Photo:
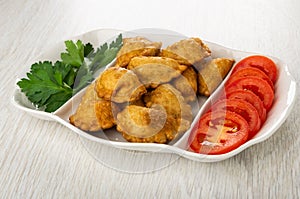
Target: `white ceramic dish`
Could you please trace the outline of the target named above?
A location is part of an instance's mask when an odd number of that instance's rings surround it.
[[[269,113],[266,121],[256,136],[242,145],[238,148],[228,153],[220,155],[207,155],[194,153],[186,150],[190,130],[186,132],[177,140],[169,144],[139,143],[130,143],[124,140],[121,135],[114,130],[110,130],[99,133],[88,133],[80,130],[69,123],[68,118],[74,111],[79,103],[84,90],[77,94],[59,109],[53,113],[48,113],[36,109],[27,99],[17,86],[16,86],[12,102],[18,108],[38,118],[46,120],[54,120],[66,126],[83,138],[101,145],[107,145],[128,150],[155,152],[160,153],[164,152],[177,154],[186,158],[197,161],[208,162],[220,161],[231,157],[239,153],[245,149],[253,145],[263,141],[270,137],[278,129],[288,116],[292,108],[295,99],[296,87],[296,83],[289,72],[286,64],[275,57],[271,57],[278,67],[279,75],[275,88],[275,97],[273,106]],[[139,31],[127,32],[123,32],[123,37],[139,35],[144,36],[154,41],[162,41],[165,46],[184,38],[184,36],[174,32],[163,30],[144,29]],[[115,38],[121,31],[110,29],[100,29],[70,39],[80,39],[84,42],[89,42],[96,46]],[[237,63],[240,59],[256,53],[243,52],[231,49],[209,42],[205,41],[211,50],[213,57],[223,57],[234,58]],[[194,126],[200,116],[207,110],[213,101],[217,99],[219,93],[223,88],[222,86],[226,80],[226,78],[210,98],[199,98],[200,109],[196,113],[195,117],[190,129]],[[59,59],[59,53],[64,51],[64,45],[62,41],[33,61],[46,60],[50,60],[54,61]],[[26,68],[19,78],[24,77],[29,68]]]

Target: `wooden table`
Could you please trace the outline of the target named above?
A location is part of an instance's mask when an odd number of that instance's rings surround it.
[[[160,154],[155,160],[168,160],[169,164],[152,171],[136,172],[130,165],[148,162],[155,165],[150,156],[145,156],[141,153],[127,152],[109,147],[102,147],[103,160],[97,161],[88,153],[82,140],[72,131],[57,123],[37,119],[15,108],[11,103],[17,75],[32,63],[33,59],[53,45],[75,35],[99,28],[113,28],[127,30],[149,27],[170,29],[189,36],[196,36],[232,48],[274,56],[286,61],[299,87],[300,73],[300,49],[299,45],[300,31],[300,2],[295,0],[242,1],[236,0],[211,1],[191,0],[187,1],[173,0],[140,2],[136,0],[121,1],[113,0],[108,1],[76,0],[60,1],[13,0],[9,1],[0,1],[0,86],[0,109],[1,113],[0,128],[0,198],[171,198],[300,198],[300,155],[300,128],[299,93],[298,93],[294,109],[286,121],[271,138],[264,142],[251,147],[239,154],[227,160],[215,163],[201,163],[168,154]],[[119,165],[112,165],[110,157],[125,155]]]

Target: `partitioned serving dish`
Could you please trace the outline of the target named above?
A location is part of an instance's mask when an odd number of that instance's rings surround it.
[[[189,136],[192,128],[197,122],[200,117],[204,112],[218,96],[218,92],[222,92],[223,85],[227,78],[223,82],[213,94],[208,98],[202,97],[198,97],[198,105],[193,107],[194,117],[191,128],[180,137],[168,144],[144,143],[134,143],[128,142],[114,129],[107,130],[97,133],[89,133],[81,130],[70,124],[68,118],[76,109],[84,92],[84,89],[75,95],[61,107],[56,111],[52,113],[48,113],[37,109],[31,104],[23,93],[22,94],[17,85],[11,102],[18,108],[38,118],[46,120],[54,120],[69,128],[83,138],[98,144],[130,150],[161,153],[174,153],[189,159],[202,162],[211,162],[223,160],[231,157],[239,153],[245,149],[253,145],[261,142],[272,136],[282,124],[288,116],[292,109],[293,104],[295,100],[296,87],[296,83],[288,70],[288,66],[282,61],[275,57],[271,57],[278,67],[278,79],[275,85],[275,96],[273,106],[269,113],[266,121],[256,136],[236,149],[221,155],[208,155],[191,152],[187,150]],[[177,33],[166,30],[148,29],[126,32],[112,29],[100,29],[80,35],[70,39],[79,39],[85,42],[89,42],[96,46],[100,45],[105,42],[113,40],[121,31],[124,37],[135,36],[143,36],[153,41],[162,41],[164,47],[186,37]],[[245,57],[256,53],[244,52],[227,48],[211,42],[204,41],[212,51],[212,57],[224,57],[233,58],[237,62]],[[32,61],[47,60],[54,61],[59,59],[59,52],[64,51],[64,44],[61,42]],[[25,77],[30,68],[26,68],[23,73],[19,75],[19,78]]]

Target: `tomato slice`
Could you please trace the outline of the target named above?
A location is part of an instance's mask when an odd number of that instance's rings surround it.
[[[220,111],[216,112],[209,112],[203,115],[200,119],[197,125],[193,128],[192,133],[190,138],[190,150],[198,153],[207,154],[221,154],[226,153],[238,147],[243,144],[247,140],[248,136],[249,128],[247,121],[242,117],[234,112],[226,111]]]
[[[234,112],[240,115],[241,116],[248,122],[249,126],[249,138],[251,138],[257,133],[261,126],[261,121],[258,113],[255,107],[253,106],[249,103],[243,100],[235,99],[226,99],[220,101],[216,103],[211,107],[210,111],[229,111]]]
[[[257,68],[263,71],[271,80],[274,84],[276,82],[278,74],[277,73],[277,69],[276,65],[272,60],[267,57],[259,55],[254,55],[245,58],[238,62],[234,68],[232,73],[234,73],[239,70],[245,67],[252,67]]]
[[[268,83],[264,80],[260,78],[254,77],[243,77],[237,79],[231,83],[225,86],[225,89],[226,93],[229,92],[239,89],[248,90],[252,91],[255,94],[262,100],[263,104],[267,111],[269,111],[273,103],[274,97],[274,92]]]
[[[226,83],[227,85],[239,78],[242,77],[247,77],[252,76],[261,78],[268,82],[268,83],[272,88],[274,91],[274,85],[270,78],[262,71],[256,68],[252,67],[246,67],[242,68],[233,73],[227,81]]]
[[[255,107],[259,115],[262,124],[265,122],[266,118],[266,110],[263,105],[263,103],[260,98],[251,91],[247,90],[238,89],[225,94],[226,95],[225,98],[229,99],[233,99],[244,100],[246,101]]]

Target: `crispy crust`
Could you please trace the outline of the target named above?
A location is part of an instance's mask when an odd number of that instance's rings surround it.
[[[169,117],[173,117],[175,119],[184,119],[188,121],[192,121],[192,115],[191,106],[185,102],[184,98],[183,97],[179,91],[175,89],[172,85],[168,84],[162,84],[150,93],[147,93],[144,99],[146,103],[146,106],[149,107],[158,106],[164,109]]]
[[[118,103],[130,102],[138,100],[146,92],[146,88],[142,85],[135,74],[131,71],[123,68],[117,67],[111,67],[106,70],[97,78],[96,82],[95,89],[99,97]]]
[[[161,51],[160,56],[172,58],[176,60],[181,64],[190,66],[202,61],[205,57],[211,56],[211,52],[209,48],[198,38],[188,38],[190,39],[185,39],[175,43],[169,46]]]
[[[114,120],[112,116],[111,102],[107,101],[104,100],[98,97],[94,90],[94,84],[91,84],[87,89],[75,113],[69,117],[70,123],[79,128],[85,131],[92,131],[90,132],[98,131],[102,129],[105,129],[110,128],[115,125],[114,124]],[[101,108],[101,114],[102,114],[108,117],[105,117],[101,116],[101,120],[99,120],[99,111]]]
[[[218,86],[223,80],[232,67],[234,63],[234,59],[221,58],[217,58],[212,60],[201,69],[198,74],[198,91],[200,95],[208,96],[212,95],[211,94]]]
[[[117,124],[117,129],[128,142],[136,142],[167,143],[173,140],[181,133],[189,129],[193,118],[191,107],[188,103],[195,100],[197,92],[203,95],[209,96],[212,92],[224,78],[234,63],[233,59],[218,58],[211,61],[197,72],[192,68],[199,63],[203,64],[209,60],[204,58],[210,56],[211,52],[207,46],[198,38],[191,38],[182,40],[171,45],[160,52],[161,42],[152,42],[142,37],[136,37],[132,38],[124,38],[122,47],[117,56],[117,60],[115,66],[107,69],[99,75],[94,84],[88,87],[86,92],[76,111],[69,119],[71,123],[82,130],[94,132],[113,127]],[[160,53],[160,57],[155,57]],[[149,88],[147,92],[146,87]]]
[[[191,102],[195,100],[196,100],[196,95],[198,87],[197,78],[198,77],[196,71],[190,65],[182,74],[182,76],[180,76],[173,81],[172,84],[178,91],[180,91],[184,98],[187,102]]]
[[[131,38],[124,38],[123,41],[123,45],[117,55],[117,64],[121,67],[126,67],[129,63],[132,58],[138,56],[154,56],[159,54],[162,43],[160,42],[152,42],[149,40],[143,37],[135,37]]]
[[[137,75],[139,79],[146,87],[150,87],[154,88],[163,83],[169,82],[170,81],[174,78],[178,77],[187,67],[187,66],[182,65],[178,64],[178,62],[173,59],[169,58],[157,57],[147,57],[144,56],[140,57],[136,57],[132,58],[127,68],[131,70]]]
[[[100,100],[96,102],[94,106],[96,116],[99,124],[101,124],[102,129],[107,129],[113,127],[116,123],[115,119],[116,115],[119,111],[118,107],[112,102],[105,100]]]
[[[166,113],[163,111],[158,109],[142,107],[133,105],[129,105],[122,112],[118,114],[117,119],[118,122],[117,129],[127,141],[133,142],[162,143],[166,143],[174,139],[178,133],[178,132],[174,125],[176,121],[172,118],[167,118]]]
[[[123,137],[128,141],[130,142],[149,143],[160,143],[162,144],[167,143],[171,141],[177,136],[178,132],[169,121],[167,121],[164,128],[156,134],[152,136],[144,138],[139,137],[130,135],[125,132],[121,132]]]

